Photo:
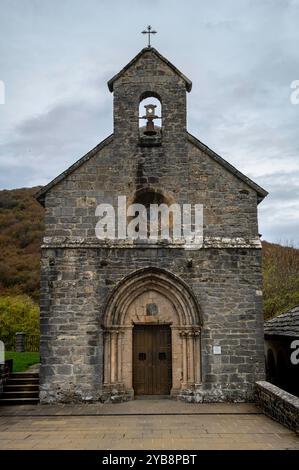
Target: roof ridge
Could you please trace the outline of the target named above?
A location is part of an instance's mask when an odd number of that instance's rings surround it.
[[[175,66],[167,59],[156,49],[153,47],[145,47],[127,64],[116,74],[109,80],[107,84],[110,91],[113,92],[113,85],[116,80],[127,70],[145,53],[150,52],[154,53],[155,55],[167,65],[179,76],[185,81],[187,91],[190,92],[192,87],[192,83],[190,79],[189,79]]]
[[[295,313],[299,313],[299,305],[298,305],[294,307],[293,307],[289,310],[273,317],[266,321],[265,323],[269,323],[286,316],[289,315],[289,316]],[[298,309],[298,310],[294,310],[297,309]]]

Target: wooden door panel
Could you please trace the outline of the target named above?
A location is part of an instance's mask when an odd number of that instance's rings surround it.
[[[145,325],[147,326],[135,326],[133,332],[133,382],[134,390],[136,395],[160,395],[169,394],[171,389],[172,377],[171,364],[172,366],[171,349],[171,331],[169,326]]]
[[[153,352],[153,394],[169,394],[171,386],[171,332],[169,327],[167,328],[158,328],[154,331]]]
[[[134,388],[136,394],[150,394],[152,387],[152,378],[150,372],[151,365],[152,361],[151,354],[151,336],[150,331],[143,328],[134,329],[134,356],[133,360],[134,366]]]

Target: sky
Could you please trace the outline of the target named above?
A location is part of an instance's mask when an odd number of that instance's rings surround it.
[[[152,41],[155,48],[193,81],[193,88],[188,97],[188,130],[207,145],[269,192],[269,196],[259,205],[259,230],[264,240],[299,246],[299,106],[290,95],[296,91],[290,86],[299,76],[299,0],[30,0],[0,0],[0,189],[6,189],[44,185],[67,168],[112,132],[112,96],[107,87],[107,81],[134,57],[147,43],[141,32],[149,23],[158,31]]]

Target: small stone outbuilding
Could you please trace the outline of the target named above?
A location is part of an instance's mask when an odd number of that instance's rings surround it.
[[[265,338],[266,370],[268,381],[293,394],[299,397],[299,305],[288,311],[265,322],[264,328]]]

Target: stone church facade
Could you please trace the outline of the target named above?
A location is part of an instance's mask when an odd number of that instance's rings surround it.
[[[261,245],[258,232],[257,205],[268,193],[186,131],[186,94],[191,91],[192,82],[154,48],[148,46],[107,83],[114,99],[114,133],[41,190],[36,197],[45,207],[45,235],[42,247],[41,274],[41,344],[40,399],[43,403],[106,400],[118,401],[132,399],[138,395],[168,395],[189,401],[244,401],[253,399],[254,382],[264,378],[264,359],[261,263]],[[193,250],[174,241],[150,243],[146,241],[100,240],[95,235],[97,204],[108,203],[116,207],[119,195],[127,197],[127,203],[203,204],[203,245]],[[161,101],[162,124],[151,133],[139,127],[139,104],[145,97]]]

